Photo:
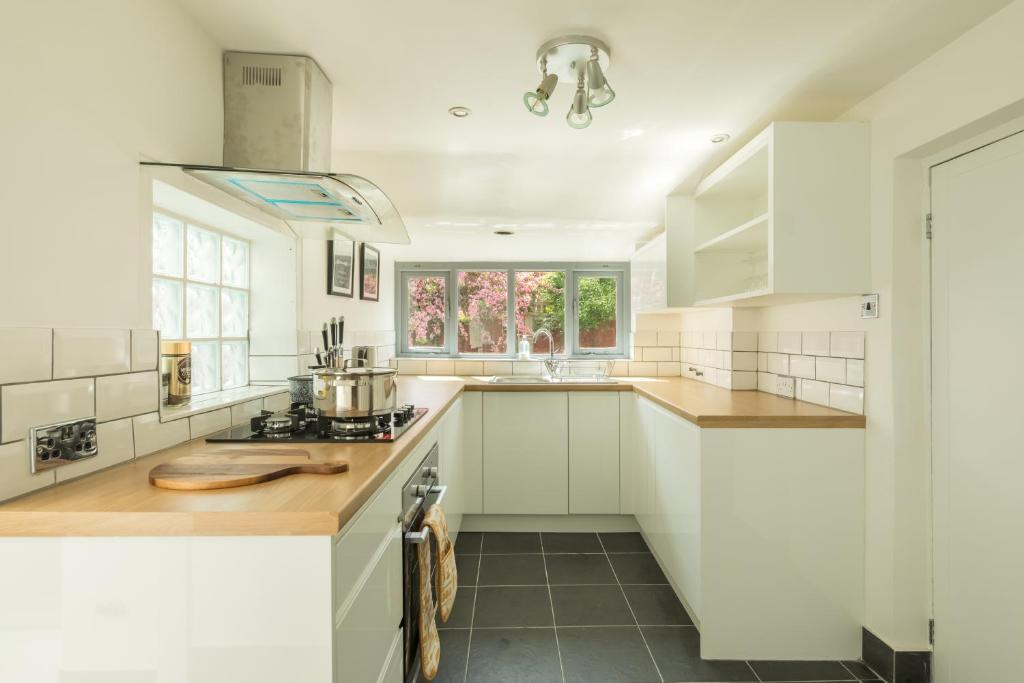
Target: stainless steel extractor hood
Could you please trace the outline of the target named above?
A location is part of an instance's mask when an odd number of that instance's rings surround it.
[[[336,231],[357,241],[408,244],[410,240],[402,219],[384,191],[368,180],[356,175],[322,171],[330,166],[332,85],[320,68],[310,57],[233,52],[224,53],[224,166],[144,163],[179,167],[186,173],[277,218],[285,220],[301,236],[329,238]]]

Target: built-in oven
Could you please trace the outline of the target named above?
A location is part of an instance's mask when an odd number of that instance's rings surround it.
[[[426,511],[430,506],[443,500],[447,487],[440,484],[439,475],[439,448],[435,443],[402,488],[403,578],[403,606],[404,674],[406,683],[411,683],[416,680],[419,667],[419,568],[417,546],[424,543],[433,543],[431,534],[420,526]],[[436,592],[435,585],[436,563],[433,563],[430,585],[432,592]],[[436,547],[431,549],[433,557],[437,557]]]

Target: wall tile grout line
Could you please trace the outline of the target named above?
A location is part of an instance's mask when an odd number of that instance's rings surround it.
[[[605,558],[609,565],[614,576],[636,626],[641,638],[662,683],[665,683],[665,679],[649,645],[637,618],[634,609],[627,596],[620,580],[611,561],[607,550],[599,533],[597,535],[598,541],[604,551]]]

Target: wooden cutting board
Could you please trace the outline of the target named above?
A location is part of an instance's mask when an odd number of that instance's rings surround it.
[[[154,467],[149,474],[149,481],[154,486],[167,489],[182,490],[207,490],[240,487],[269,481],[294,474],[335,474],[347,471],[349,467],[347,460],[312,460],[308,451],[296,449],[235,449],[228,451],[200,453],[174,459]]]

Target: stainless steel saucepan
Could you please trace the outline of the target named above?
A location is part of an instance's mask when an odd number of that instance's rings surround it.
[[[361,361],[350,359],[345,361],[341,368],[326,368],[313,370],[313,406],[320,414],[331,417],[355,419],[388,414],[395,410],[397,403],[397,370],[392,368],[354,367]]]

